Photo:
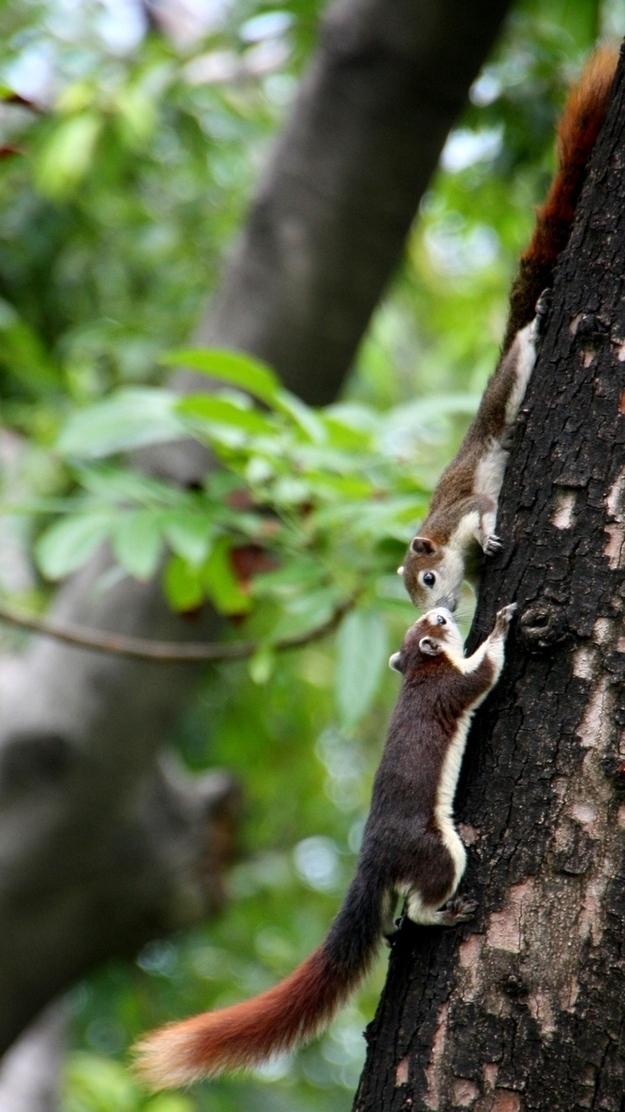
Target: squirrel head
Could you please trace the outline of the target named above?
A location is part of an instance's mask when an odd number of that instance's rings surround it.
[[[405,586],[414,604],[421,609],[439,605],[453,612],[458,603],[464,571],[461,557],[446,546],[440,545],[429,538],[421,536],[415,536],[410,543],[403,564],[398,570],[398,574],[403,575]]]
[[[449,659],[463,655],[463,644],[462,637],[450,611],[443,606],[431,610],[417,621],[408,629],[400,650],[391,656],[388,666],[403,674],[425,665],[434,658],[443,654]]]

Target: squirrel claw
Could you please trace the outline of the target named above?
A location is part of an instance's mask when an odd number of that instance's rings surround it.
[[[495,620],[495,630],[502,634],[507,634],[507,630],[509,625],[512,620],[513,616],[517,609],[517,604],[513,602],[502,608],[496,613]]]
[[[453,926],[461,922],[468,921],[473,917],[478,905],[476,900],[463,896],[455,896],[446,903],[442,909],[438,912],[439,922],[445,926]]]
[[[486,555],[492,555],[498,552],[502,547],[502,543],[499,537],[494,534],[488,534],[484,543],[483,550]]]
[[[548,287],[543,290],[539,296],[535,306],[535,313],[539,328],[539,332],[550,309],[552,300],[552,289]]]
[[[385,944],[390,948],[393,946],[406,916],[403,914],[395,919],[392,927],[384,931],[383,935]]]

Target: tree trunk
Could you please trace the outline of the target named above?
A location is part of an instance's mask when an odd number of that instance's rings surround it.
[[[48,1001],[92,967],[112,955],[129,954],[147,938],[203,917],[220,903],[219,872],[231,836],[237,793],[223,776],[196,787],[163,769],[157,758],[177,715],[190,697],[197,670],[185,665],[164,667],[134,663],[39,640],[25,657],[5,664],[0,727],[0,1022],[0,1050],[5,1048]],[[336,394],[377,299],[399,257],[401,245],[444,140],[508,8],[508,0],[340,0],[328,13],[320,52],[309,73],[282,142],[276,148],[240,244],[228,268],[204,337],[214,343],[241,348],[273,361],[286,384],[309,399],[327,400]],[[167,611],[157,583],[146,585],[127,579],[103,592],[99,586],[106,558],[101,554],[60,590],[51,613],[70,622],[159,639],[212,639],[218,624],[207,608],[194,626]],[[150,468],[185,484],[202,476],[207,456],[190,441],[150,454]]]
[[[519,604],[502,681],[475,720],[457,807],[469,849],[469,865],[463,887],[480,901],[475,921],[460,930],[446,932],[405,926],[393,950],[386,988],[368,1037],[369,1055],[354,1107],[357,1112],[416,1109],[516,1112],[523,1110],[623,1109],[625,1086],[625,861],[625,805],[619,792],[625,778],[625,710],[623,613],[625,602],[625,80],[621,61],[609,113],[594,154],[570,244],[558,269],[550,318],[506,473],[498,522],[505,549],[489,566],[481,591],[471,644],[489,628],[496,607],[515,599]]]
[[[56,1112],[58,1105],[58,1092],[61,1082],[61,1070],[65,1052],[68,1016],[63,1003],[56,1002],[44,1010],[38,1018],[4,1056],[0,1065],[0,1112]]]
[[[335,398],[378,301],[401,258],[406,237],[449,130],[466,101],[468,91],[499,30],[511,0],[336,0],[323,19],[318,49],[304,79],[296,104],[262,179],[240,239],[199,336],[203,342],[246,350],[264,359],[276,368],[285,385],[311,404],[326,404]]]

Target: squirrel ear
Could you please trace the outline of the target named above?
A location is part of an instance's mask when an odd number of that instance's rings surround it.
[[[434,656],[440,654],[443,649],[442,643],[434,638],[426,636],[419,641],[419,649],[425,654]]]
[[[431,555],[437,550],[435,545],[428,537],[415,536],[410,543],[410,551],[416,555]]]

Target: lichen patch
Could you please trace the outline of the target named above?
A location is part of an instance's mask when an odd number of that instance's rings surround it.
[[[601,902],[606,886],[606,879],[602,877],[597,877],[588,884],[583,895],[582,905],[578,921],[580,933],[582,940],[589,938],[593,945],[598,945],[601,939],[603,928],[601,910]]]
[[[619,362],[625,362],[625,340],[618,339],[614,338],[612,341],[614,348],[616,357]]]
[[[457,829],[459,834],[464,845],[468,847],[474,845],[480,835],[477,828],[467,823],[457,823]]]
[[[580,986],[577,976],[573,974],[568,982],[564,987],[561,999],[561,1006],[566,1011],[573,1011],[575,1005],[579,994]]]
[[[527,999],[528,1009],[540,1029],[543,1036],[548,1038],[556,1029],[552,1004],[549,994],[546,991],[536,990],[529,994]]]
[[[593,679],[596,674],[597,653],[596,649],[593,645],[587,644],[579,647],[573,654],[573,674],[578,678],[588,680]]]
[[[403,1057],[396,1066],[395,1077],[395,1087],[399,1087],[407,1084],[409,1079],[409,1061],[408,1057]]]
[[[601,616],[596,619],[593,626],[593,637],[596,643],[601,646],[608,644],[613,639],[613,623],[611,619]]]
[[[477,933],[471,935],[459,945],[459,963],[461,968],[470,968],[474,966],[480,955],[484,944],[484,937]]]
[[[555,497],[551,520],[552,525],[557,529],[564,530],[571,528],[574,522],[575,516],[576,490],[558,490]]]
[[[445,1002],[441,1007],[438,1014],[436,1028],[432,1042],[432,1047],[429,1061],[425,1071],[427,1087],[424,1099],[425,1106],[435,1112],[439,1109],[441,1100],[441,1073],[447,1034],[447,1026],[449,1010],[449,1003]]]
[[[581,801],[574,804],[571,808],[571,817],[585,829],[589,834],[596,834],[597,812],[597,808],[590,804]]]
[[[593,749],[602,748],[606,740],[607,733],[611,725],[611,705],[612,701],[609,694],[609,677],[602,675],[598,681],[588,701],[583,718],[577,729],[577,734],[581,744],[584,748]]]
[[[625,488],[625,468],[619,472],[619,473],[607,492],[605,503],[608,513],[615,521],[622,523],[624,519],[623,515]]]
[[[483,1063],[482,1072],[485,1087],[491,1089],[495,1087],[499,1071],[499,1067],[497,1063]]]
[[[452,1087],[453,1099],[453,1104],[463,1108],[468,1108],[472,1105],[479,1095],[479,1091],[477,1086],[473,1081],[463,1078],[455,1080]]]
[[[622,526],[611,524],[604,527],[604,531],[607,535],[608,539],[604,547],[604,554],[611,570],[616,570],[623,566],[624,558],[623,552],[624,544],[624,540]]]
[[[521,1106],[521,1102],[519,1094],[513,1091],[500,1089],[496,1091],[493,1102],[491,1106],[491,1112],[518,1112]]]
[[[524,906],[531,897],[533,886],[533,882],[530,878],[520,883],[511,887],[505,904],[502,910],[491,914],[489,926],[487,932],[487,943],[491,948],[505,950],[512,953],[520,953],[522,934],[521,928]]]

